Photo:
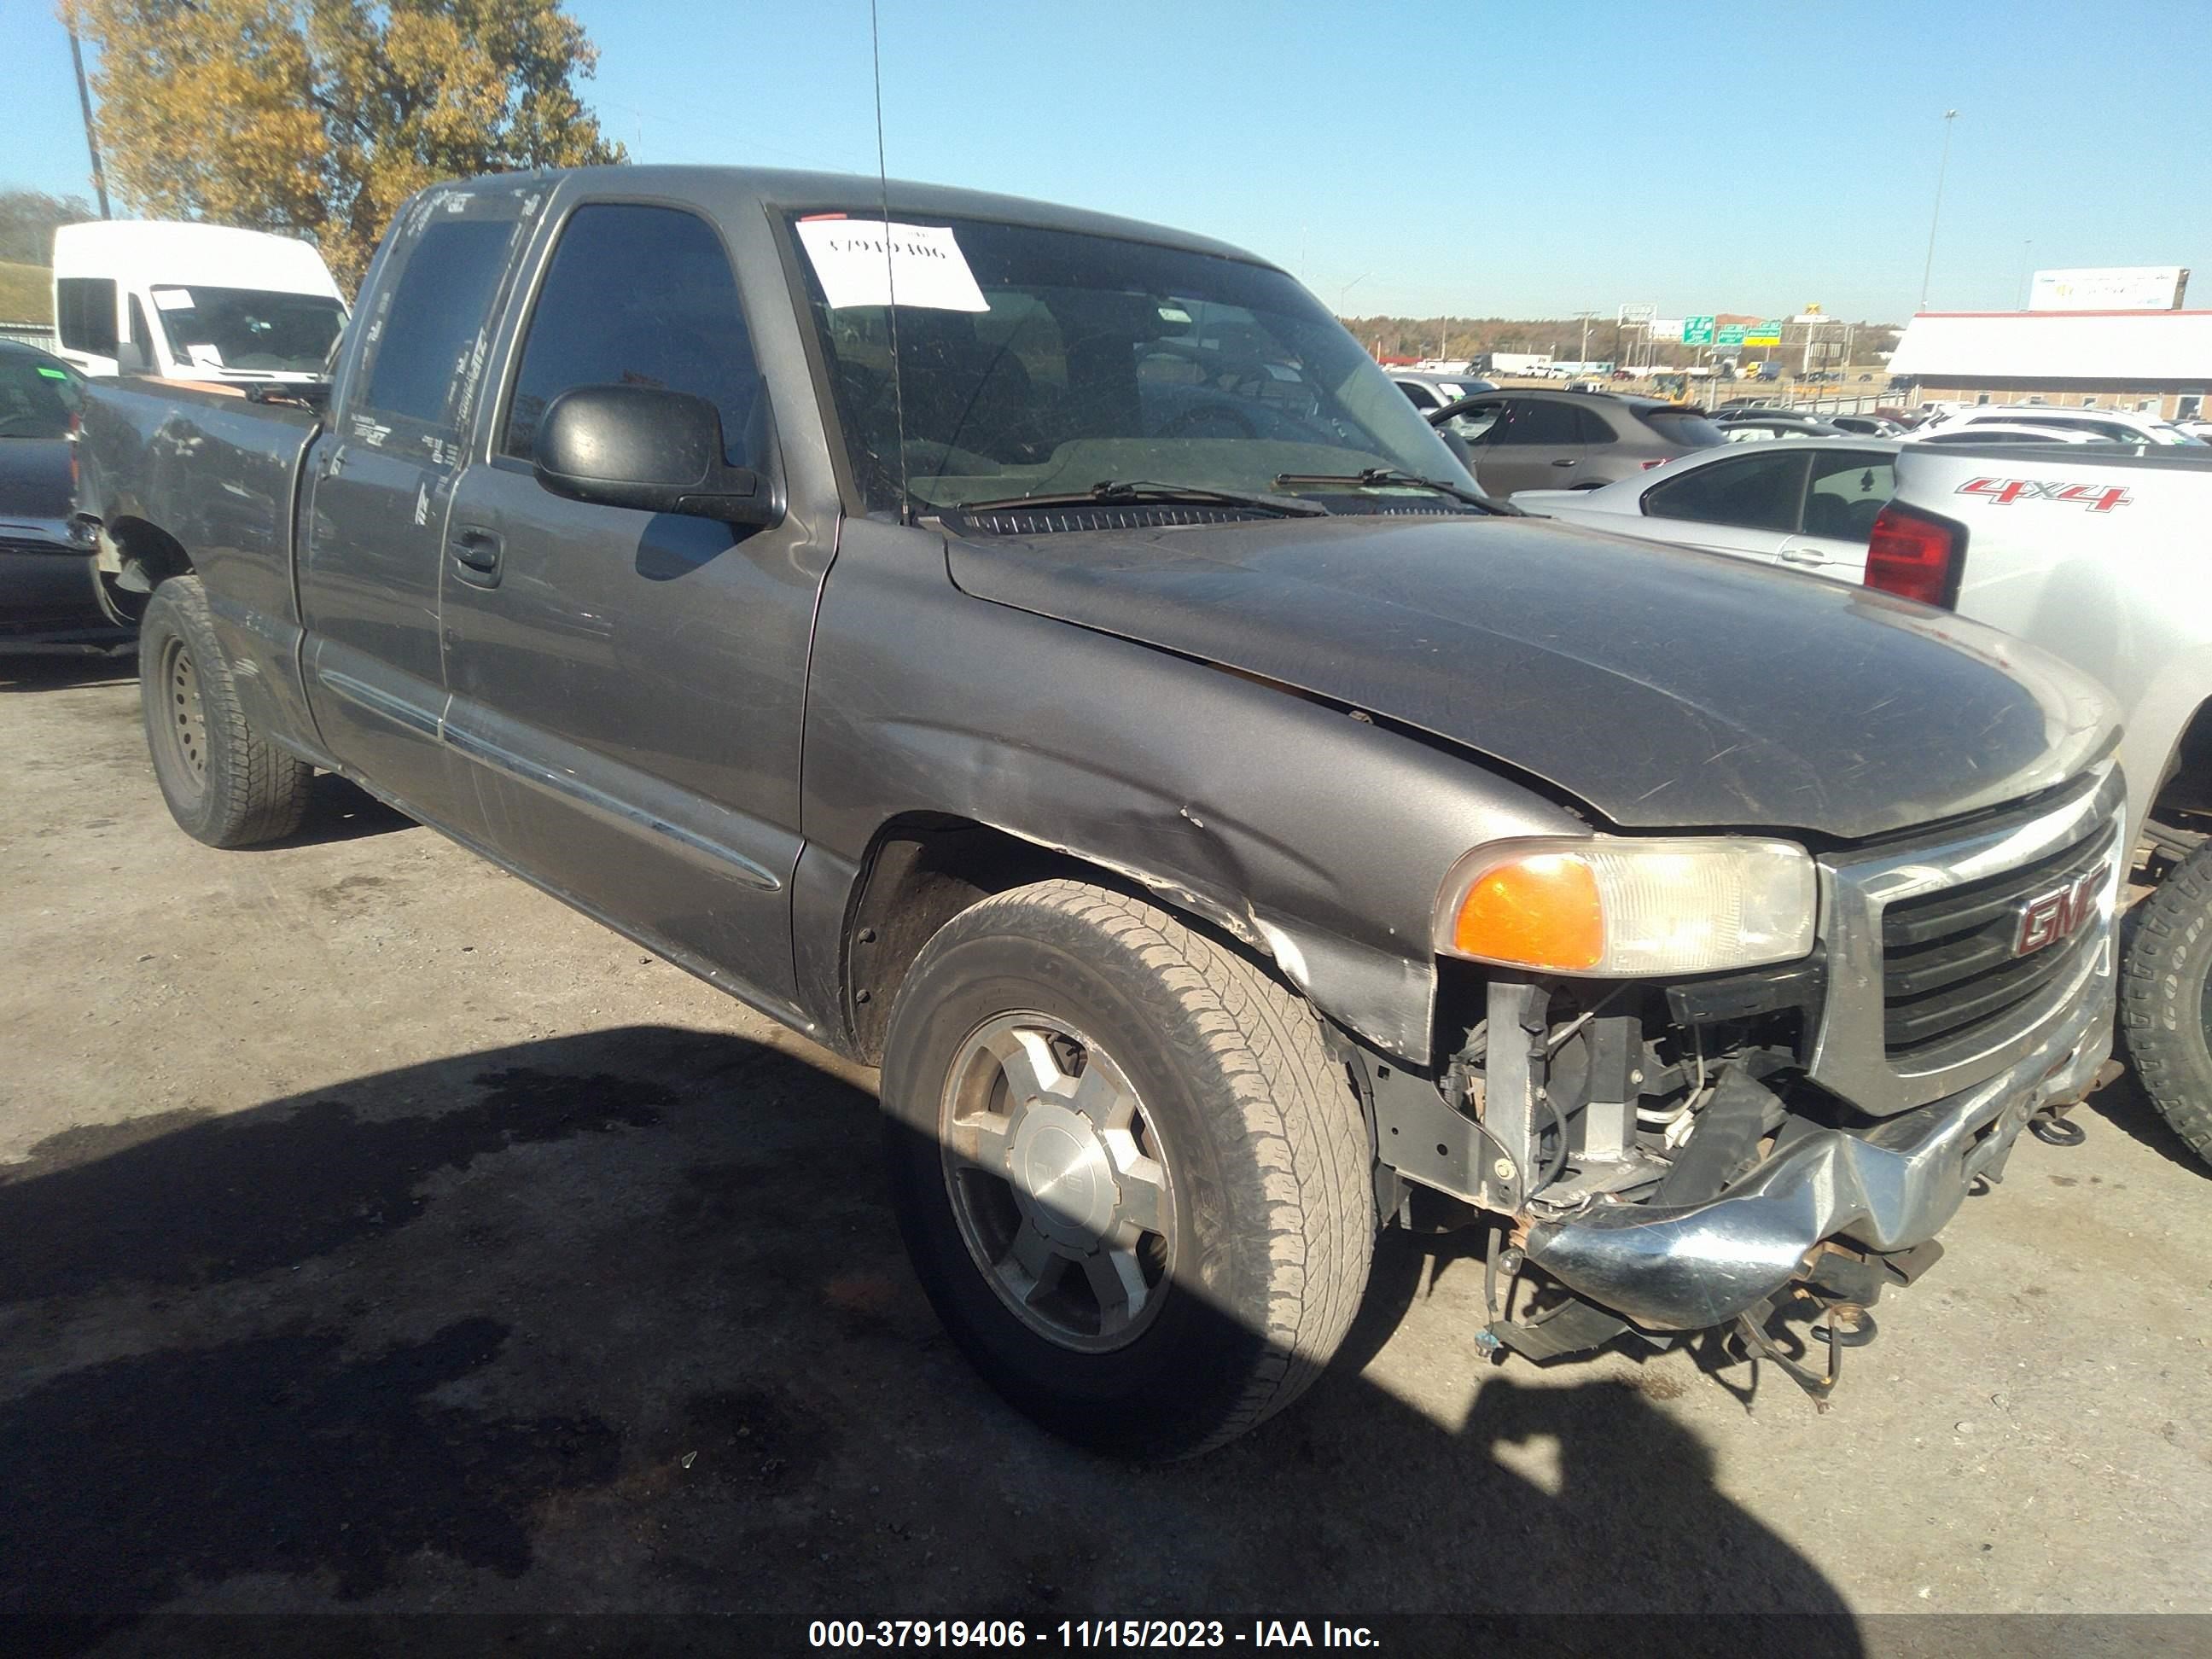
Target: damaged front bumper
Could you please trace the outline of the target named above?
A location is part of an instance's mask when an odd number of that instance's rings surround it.
[[[1772,1296],[1804,1272],[1809,1254],[1826,1239],[1842,1237],[1877,1253],[1900,1251],[1929,1241],[1949,1221],[1978,1178],[1997,1179],[2020,1131],[2045,1107],[2078,1100],[2091,1086],[2113,1046],[2110,999],[2086,998],[2030,1055],[1971,1088],[1857,1130],[1809,1128],[1717,1199],[1676,1208],[1599,1203],[1562,1222],[1536,1224],[1528,1231],[1526,1256],[1576,1293],[1652,1331],[1686,1331],[1723,1324]]]

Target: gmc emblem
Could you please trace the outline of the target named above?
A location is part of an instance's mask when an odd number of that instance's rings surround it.
[[[2102,863],[2063,887],[2021,901],[2015,908],[2017,921],[2012,947],[2013,957],[2024,957],[2072,937],[2095,911],[2097,897],[2108,876],[2109,866]]]

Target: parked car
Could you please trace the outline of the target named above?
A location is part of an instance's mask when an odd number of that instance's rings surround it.
[[[1470,398],[1427,416],[1432,424],[1468,447],[1469,467],[1486,492],[1501,497],[1520,489],[1556,486],[1592,489],[1724,440],[1701,410],[1662,400],[1615,393],[1544,390],[1512,390]]]
[[[1878,415],[1854,414],[1836,414],[1823,417],[1828,424],[1850,435],[1893,438],[1905,436],[1909,429],[1899,422]]]
[[[1919,443],[1899,447],[1896,495],[1873,536],[1868,584],[2004,629],[2094,677],[2115,693],[2124,714],[2119,761],[2131,803],[2122,854],[2143,843],[2149,852],[2137,875],[2155,890],[2132,914],[2120,990],[2121,1031],[2144,1092],[2200,1158],[2212,1156],[2212,574],[2203,556],[2203,526],[2212,512],[2212,453],[2193,447],[2073,447],[1981,455]],[[2020,915],[2023,937],[2059,902],[2049,896]],[[2048,895],[2063,890],[2063,870],[2045,882]]]
[[[1997,422],[1974,422],[1960,425],[1932,426],[1911,434],[1909,441],[1917,444],[1955,447],[1979,447],[1995,445],[2112,445],[2119,441],[2065,427],[2045,427]]]
[[[1795,438],[1750,450],[1725,447],[1694,453],[1654,470],[1593,491],[1529,490],[1511,496],[1513,506],[1593,529],[1784,565],[1856,583],[1863,576],[1869,535],[1876,517],[1892,494],[1894,441]]]
[[[1495,382],[1469,375],[1454,375],[1425,371],[1392,370],[1389,377],[1417,410],[1425,414],[1472,396],[1497,390]]]
[[[2199,446],[2204,441],[2161,418],[2119,411],[2065,410],[2026,404],[1977,406],[1944,414],[1940,423],[1949,430],[1996,424],[2079,434],[2113,442]]]
[[[1792,410],[1753,407],[1722,411],[1713,418],[1728,442],[1739,442],[1783,437],[1833,437],[1848,435],[1844,431],[1822,418]]]
[[[1864,1303],[1928,1265],[1928,1243],[2038,1113],[2079,1097],[2110,1049],[2115,871],[2085,860],[2123,811],[2109,700],[2075,671],[1999,634],[1854,590],[1522,516],[1456,483],[1448,448],[1328,311],[1282,271],[1224,244],[1093,214],[867,178],[628,165],[435,185],[395,217],[331,383],[290,407],[137,380],[94,388],[86,477],[118,568],[151,587],[141,654],[153,775],[179,826],[216,847],[264,842],[299,823],[313,770],[334,770],[880,1076],[890,1188],[921,1281],[957,1342],[1007,1398],[1069,1437],[1129,1454],[1186,1455],[1242,1432],[1311,1383],[1352,1322],[1379,1225],[1424,1216],[1491,1228],[1501,1290],[1480,1340],[1539,1357],[1723,1327],[1819,1395],[1831,1386],[1772,1334],[1790,1308]],[[2060,865],[2081,896],[2044,959],[1923,958],[1894,944],[2037,891]],[[1594,449],[1660,446],[1683,411],[1624,399],[1511,395],[1492,416],[1602,411]],[[1146,386],[1213,389],[1218,402],[1147,398]]]
[[[0,653],[83,653],[109,650],[128,642],[131,632],[105,602],[91,530],[76,514],[75,438],[82,402],[82,379],[59,358],[21,343],[0,340]]]

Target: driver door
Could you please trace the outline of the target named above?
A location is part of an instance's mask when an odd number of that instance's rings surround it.
[[[505,864],[758,1005],[789,1012],[794,992],[789,922],[790,884],[799,851],[799,747],[811,619],[830,548],[795,517],[757,528],[567,500],[539,485],[530,462],[538,421],[562,392],[587,384],[659,386],[705,398],[720,411],[727,459],[766,471],[777,465],[773,424],[732,267],[719,230],[698,213],[659,203],[586,199],[564,216],[523,326],[503,399],[494,403],[455,495],[446,537],[441,598],[451,705],[444,726],[473,806],[471,835]]]

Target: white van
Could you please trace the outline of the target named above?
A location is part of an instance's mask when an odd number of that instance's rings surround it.
[[[53,295],[59,356],[91,377],[136,373],[167,379],[236,383],[295,381],[319,378],[347,313],[343,298],[317,250],[305,242],[264,233],[192,222],[106,221],[61,226],[53,235]]]

